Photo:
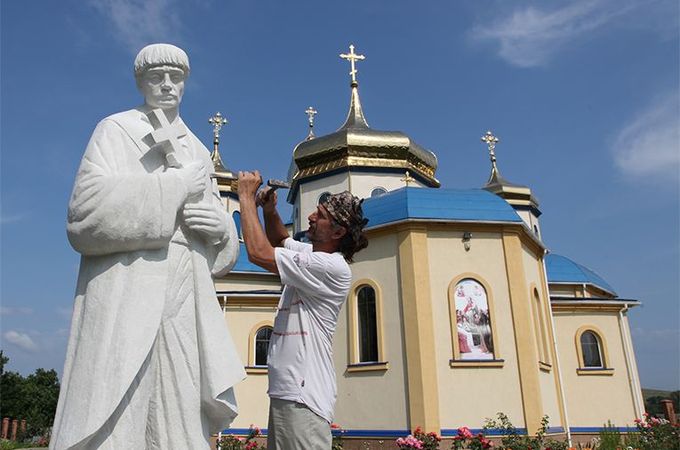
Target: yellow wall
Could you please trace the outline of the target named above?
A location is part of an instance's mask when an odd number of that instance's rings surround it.
[[[230,427],[237,428],[248,428],[250,423],[266,429],[268,418],[269,399],[266,393],[268,386],[267,373],[260,374],[249,374],[245,380],[236,385],[235,390],[239,413]],[[276,307],[269,307],[229,306],[228,300],[225,318],[238,352],[244,365],[249,365],[248,356],[248,338],[253,328],[261,322],[273,321]]]
[[[348,373],[347,368],[349,361],[348,315],[347,304],[343,307],[336,331],[333,347],[338,389],[335,421],[345,428],[356,429],[408,429],[406,389],[401,310],[399,305],[400,289],[397,255],[397,241],[395,235],[384,235],[380,237],[371,237],[369,247],[358,254],[356,260],[351,266],[354,280],[370,278],[381,288],[383,307],[383,323],[385,359],[389,364],[387,370]]]
[[[493,417],[497,411],[506,412],[516,427],[525,427],[524,423],[516,357],[514,349],[514,336],[508,294],[508,288],[500,233],[473,231],[470,252],[465,251],[462,243],[463,229],[445,231],[439,227],[436,231],[429,231],[428,249],[430,256],[431,284],[433,314],[435,320],[436,362],[439,385],[439,403],[441,427],[447,429],[463,426],[482,427],[484,417]],[[451,322],[449,312],[448,287],[455,277],[464,273],[476,273],[491,286],[495,309],[490,312],[497,334],[493,337],[495,346],[504,362],[503,367],[451,367],[449,361],[453,358]]]
[[[544,364],[539,364],[539,380],[542,404],[542,415],[549,415],[549,426],[554,427],[564,426],[564,421],[562,410],[557,378],[554,372],[555,359],[552,355],[551,347],[552,343],[551,324],[548,301],[545,286],[545,276],[539,259],[534,251],[523,245],[522,250],[522,256],[526,280],[529,287],[527,300],[530,304],[530,310],[532,321],[529,326],[534,330],[533,335],[538,337],[540,341],[536,343],[536,352],[535,359]],[[541,308],[540,312],[534,304],[534,288],[538,291]]]
[[[563,369],[562,373],[571,427],[594,427],[601,426],[610,420],[617,426],[632,426],[635,415],[631,390],[629,384],[617,312],[580,311],[554,311],[557,343]],[[608,352],[607,366],[614,369],[613,375],[577,375],[578,361],[575,339],[577,331],[584,326],[593,326],[602,332]]]

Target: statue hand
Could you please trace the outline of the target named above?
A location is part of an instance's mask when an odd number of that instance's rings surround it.
[[[191,198],[199,195],[204,192],[207,186],[207,179],[208,179],[205,165],[199,161],[194,161],[179,169],[167,169],[170,170],[176,170],[176,172],[184,184],[187,191],[187,198]]]
[[[191,230],[199,233],[210,240],[215,243],[222,242],[227,234],[227,212],[210,203],[185,204],[183,211],[184,222]]]

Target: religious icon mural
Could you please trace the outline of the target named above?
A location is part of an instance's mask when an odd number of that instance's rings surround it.
[[[456,324],[458,339],[458,348],[461,360],[494,360],[493,340],[487,294],[483,286],[473,279],[464,279],[456,285],[455,292]]]

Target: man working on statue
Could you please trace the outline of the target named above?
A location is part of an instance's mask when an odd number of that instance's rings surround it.
[[[270,405],[268,431],[268,450],[329,450],[332,440],[330,426],[332,420],[336,395],[336,384],[332,353],[332,341],[340,310],[348,294],[352,277],[348,263],[355,253],[368,245],[363,229],[367,222],[363,215],[360,200],[347,192],[331,196],[309,216],[309,228],[306,234],[311,244],[297,242],[290,238],[276,210],[276,192],[263,190],[256,194],[262,180],[257,172],[239,172],[239,195],[243,236],[250,261],[255,264],[279,275],[284,287],[278,307],[268,353],[268,365]],[[257,213],[257,205],[262,205],[266,232],[262,230]]]
[[[185,52],[173,45],[155,44],[142,48],[135,61],[134,70],[138,88],[144,97],[144,105],[103,119],[96,127],[81,162],[69,206],[67,230],[72,247],[82,255],[69,342],[50,448],[56,450],[140,450],[144,449],[183,450],[209,449],[209,436],[230,424],[237,412],[232,387],[245,376],[215,296],[212,277],[227,273],[238,257],[238,239],[235,226],[220,200],[216,184],[209,179],[213,167],[208,151],[183,123],[178,112],[190,66]]]

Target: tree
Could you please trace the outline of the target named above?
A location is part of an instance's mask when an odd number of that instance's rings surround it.
[[[55,370],[36,369],[34,373],[26,377],[12,371],[5,371],[4,367],[9,360],[0,349],[0,395],[2,399],[0,403],[0,417],[7,417],[26,420],[28,428],[27,433],[32,436],[44,434],[52,425],[56,409],[60,386],[57,374]]]

